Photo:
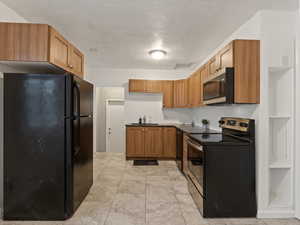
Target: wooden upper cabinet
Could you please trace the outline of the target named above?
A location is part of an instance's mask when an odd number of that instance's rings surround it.
[[[162,131],[163,128],[159,127],[146,127],[145,130],[145,155],[148,157],[159,157],[161,156],[163,151],[162,134],[163,134]]]
[[[208,78],[209,73],[208,68],[208,64],[206,64],[202,66],[199,70],[200,75],[202,82],[202,84],[205,80],[206,79]]]
[[[188,103],[189,101],[188,107],[192,108],[193,107],[197,107],[202,106],[203,99],[202,98],[202,86],[200,70],[199,70],[194,73],[188,78],[189,85],[188,86]]]
[[[229,67],[234,68],[234,103],[241,104],[256,104],[260,103],[260,40],[234,40],[227,45],[221,50],[207,63],[207,75],[201,75],[203,82],[210,76],[223,69]]]
[[[62,35],[60,35],[57,31],[52,28],[50,28],[50,56],[49,58],[51,63],[60,67],[66,70],[70,70],[70,68],[69,64],[71,51],[70,47],[71,47],[66,39],[64,39]]]
[[[219,71],[225,68],[231,67],[235,66],[233,64],[233,43],[231,42],[220,51],[218,53],[216,57],[216,71]]]
[[[129,92],[145,92],[146,88],[146,81],[144,80],[134,79],[130,79],[129,82]]]
[[[150,80],[134,79],[130,79],[129,82],[129,92],[135,92],[152,93],[162,93],[162,89],[163,81],[159,80]]]
[[[145,128],[141,127],[127,127],[126,130],[126,155],[129,157],[143,157],[145,154],[145,137],[144,132]]]
[[[175,80],[174,83],[174,107],[181,108],[187,107],[188,105],[188,79],[184,79],[180,80]]]
[[[10,67],[15,67],[25,72],[50,73],[50,72],[55,73],[69,72],[82,77],[84,73],[84,57],[82,53],[71,44],[60,34],[56,30],[50,26],[45,24],[15,23],[0,23],[0,59],[1,63],[9,63]]]
[[[208,67],[208,75],[207,75],[208,77],[215,74],[217,71],[217,57],[212,57],[214,58],[210,59],[207,65]]]
[[[83,76],[84,72],[84,55],[77,49],[73,46],[70,46],[69,49],[69,67],[71,71],[75,74]]]
[[[163,130],[163,152],[162,156],[165,158],[171,158],[175,159],[176,157],[176,128],[172,127],[164,127]]]
[[[187,79],[188,81],[188,102],[187,107],[193,107],[195,95],[195,86],[194,82],[195,78],[195,73],[193,74]]]
[[[201,72],[200,74],[201,70],[200,68],[194,75],[193,83],[194,87],[194,91],[192,103],[192,107],[198,107],[203,105],[203,95],[202,91],[203,91],[202,85]]]
[[[199,70],[200,88],[199,93],[200,91],[200,106],[204,105],[203,104],[203,85],[205,81],[205,80],[208,76],[208,68],[207,64],[203,65]]]
[[[171,81],[157,81],[137,80],[130,82],[130,86],[129,91],[134,92],[142,92],[163,93],[164,98],[163,108],[169,108],[173,107],[176,108],[197,107],[203,105],[203,85],[211,76],[216,75],[217,72],[229,67],[234,69],[234,103],[240,104],[258,104],[260,101],[260,41],[256,40],[234,40],[227,45],[222,49],[204,65],[187,79]]]
[[[170,81],[164,80],[166,81],[162,81],[163,100],[163,108],[172,108],[174,106],[174,102],[173,98],[174,94],[174,81]]]
[[[158,80],[146,80],[145,82],[146,86],[146,90],[145,91],[149,93],[161,93],[162,91],[162,81]]]
[[[260,103],[260,40],[233,40],[233,46],[234,78],[234,103],[249,103],[256,104]]]
[[[153,93],[162,93],[163,95],[163,108],[172,108],[174,105],[174,90],[174,81],[170,80],[148,80],[134,79],[130,79],[129,82],[129,92]]]
[[[25,61],[32,62],[30,61],[39,62],[44,62],[48,60],[49,29],[49,25],[35,24],[11,23],[0,23],[0,61]]]

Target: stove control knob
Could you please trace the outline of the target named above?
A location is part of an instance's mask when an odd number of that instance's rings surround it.
[[[240,122],[240,125],[239,123],[240,127],[247,128],[248,128],[248,123]]]
[[[236,125],[236,121],[234,120],[228,120],[227,123],[227,125],[231,126],[235,126]]]
[[[219,124],[220,126],[225,124],[225,121],[223,120],[219,120]]]

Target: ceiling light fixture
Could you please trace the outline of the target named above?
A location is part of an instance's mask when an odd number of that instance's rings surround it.
[[[154,59],[156,60],[160,60],[166,56],[167,54],[167,52],[163,50],[156,49],[154,50],[149,51],[149,55]]]

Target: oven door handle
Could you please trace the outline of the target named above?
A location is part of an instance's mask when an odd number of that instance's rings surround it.
[[[199,151],[203,152],[203,146],[193,143],[189,138],[187,141],[189,143],[187,144],[191,146]]]

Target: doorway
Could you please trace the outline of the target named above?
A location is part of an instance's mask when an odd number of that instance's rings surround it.
[[[106,152],[121,153],[125,152],[125,132],[124,111],[124,100],[118,99],[108,99],[106,102]]]

